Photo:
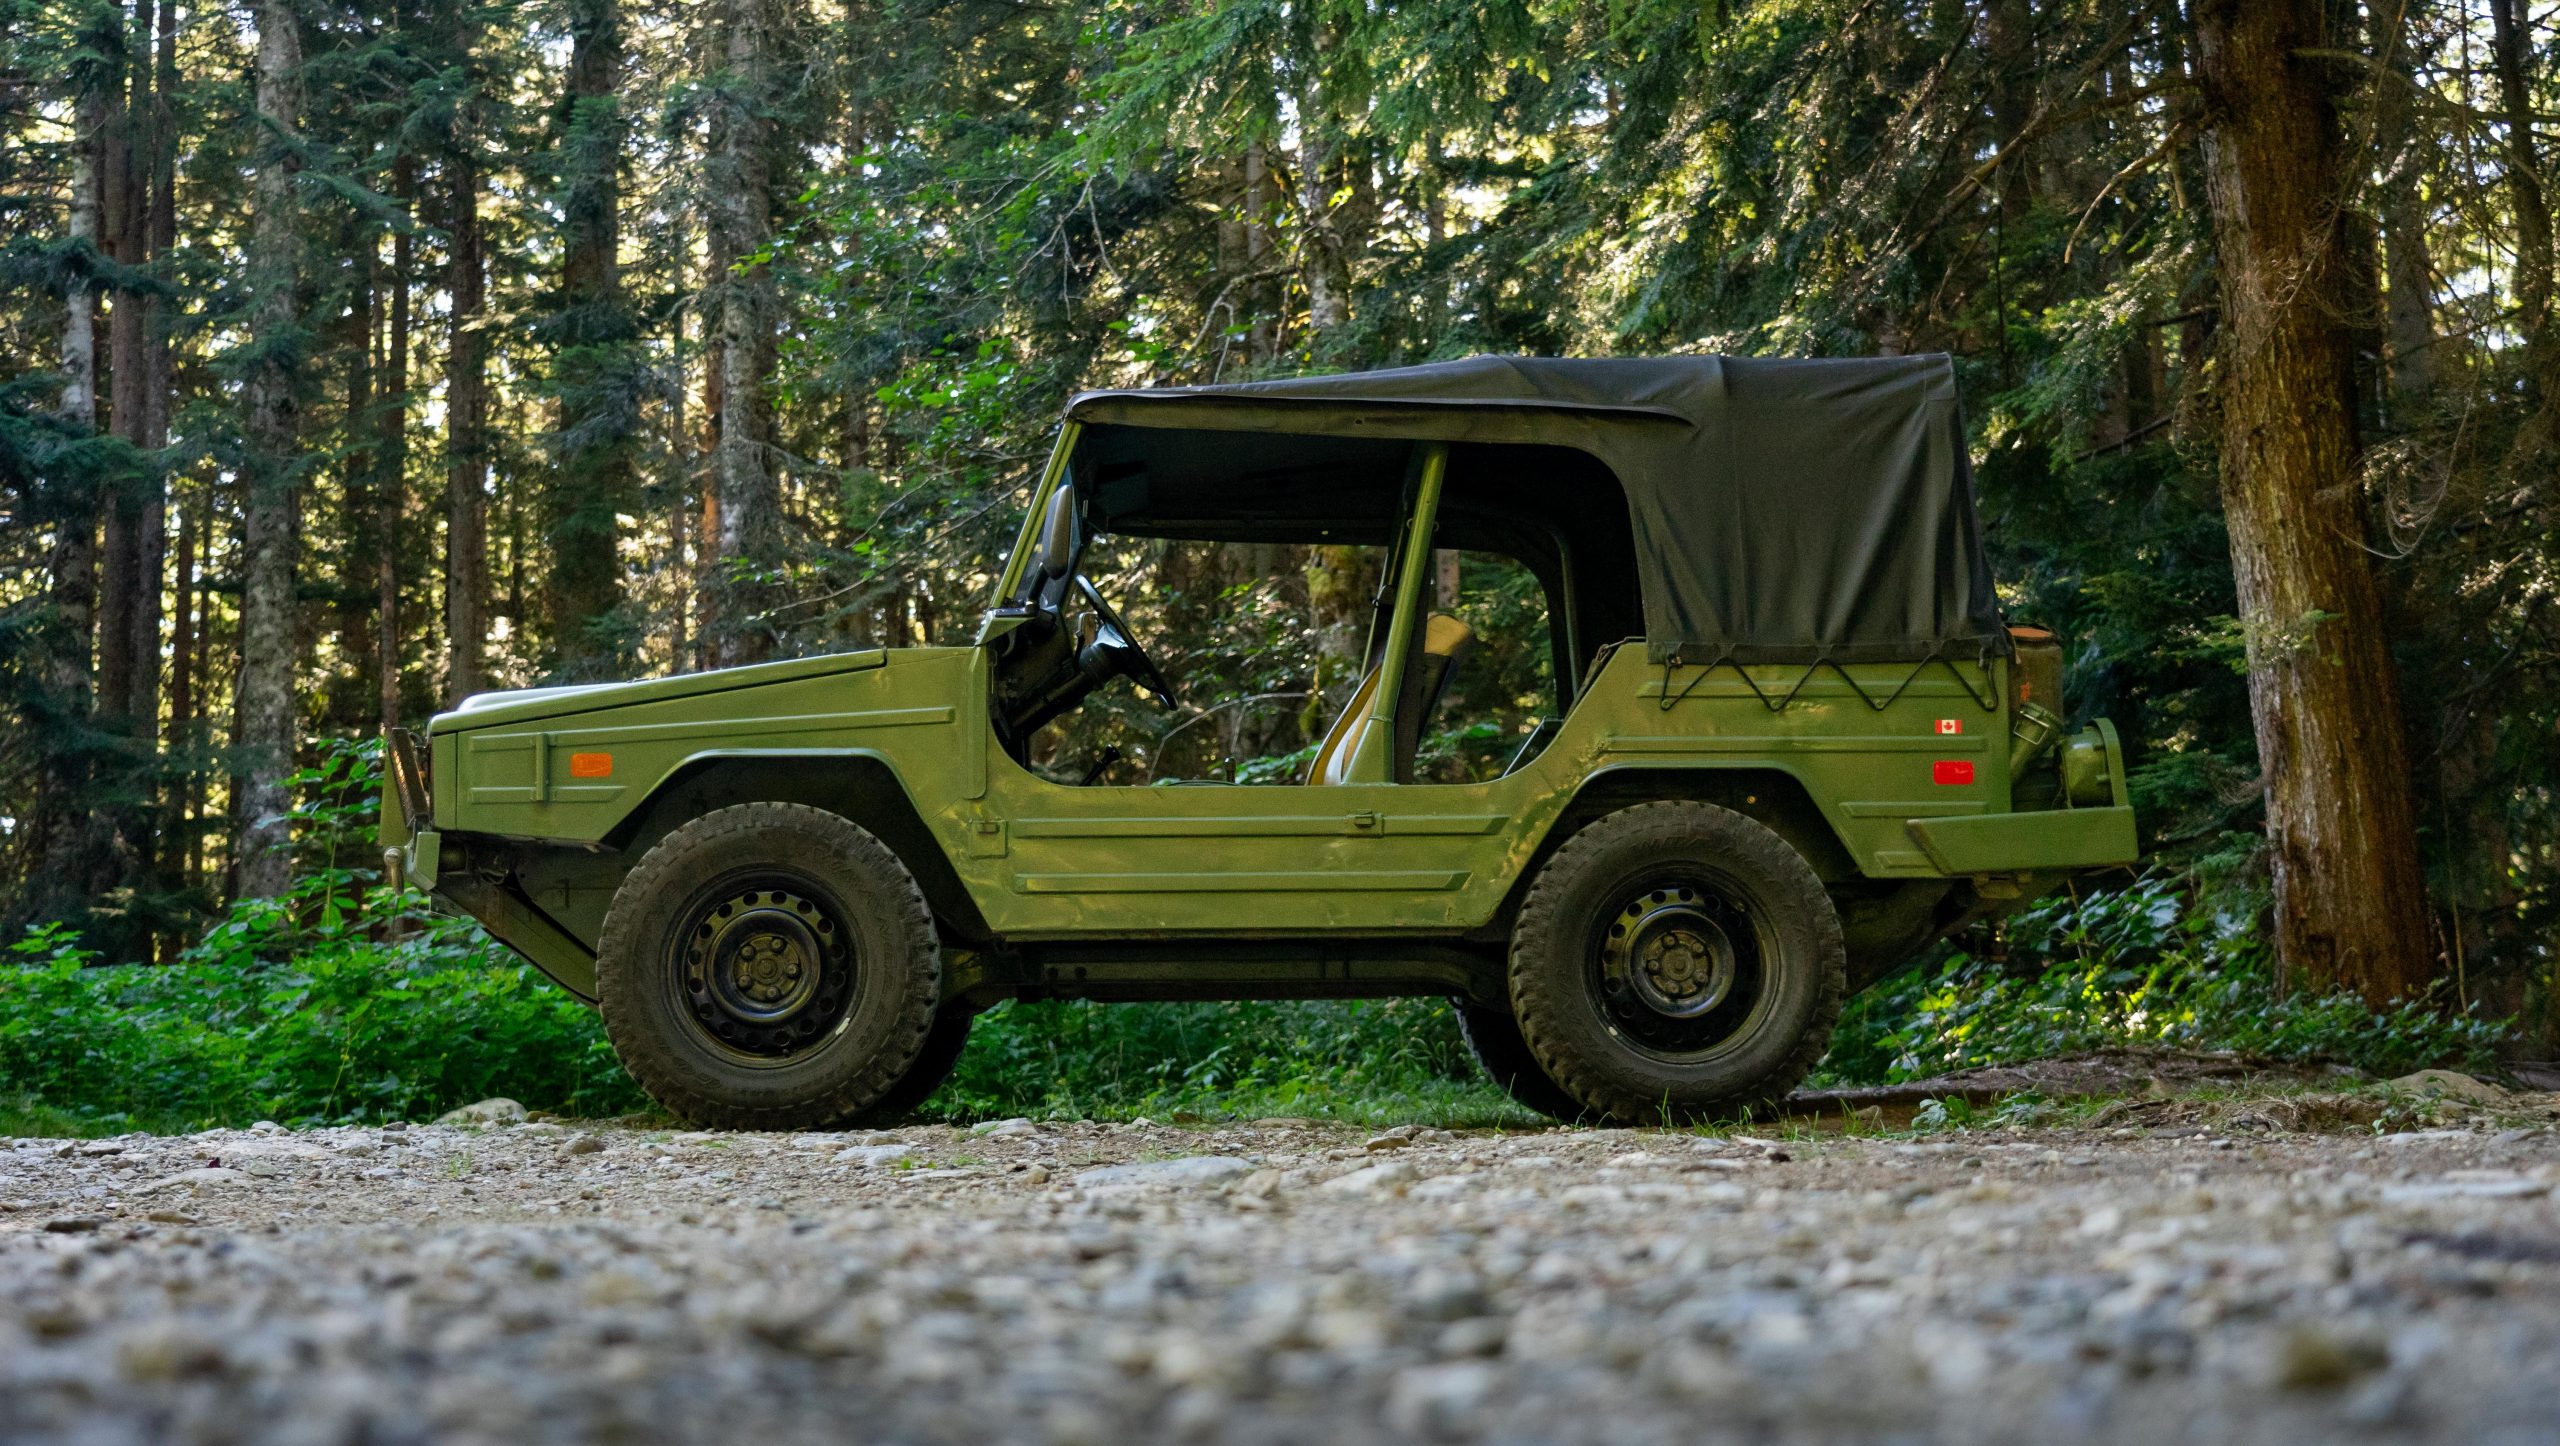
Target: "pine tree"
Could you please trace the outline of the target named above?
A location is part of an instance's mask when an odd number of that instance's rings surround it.
[[[236,801],[235,889],[244,896],[276,896],[287,890],[290,866],[287,777],[293,769],[296,732],[295,663],[301,652],[296,588],[300,528],[303,241],[303,216],[297,181],[302,170],[303,48],[297,0],[260,0],[254,121],[260,132],[250,260],[252,270],[243,457],[244,512],[238,669],[239,747],[244,756],[242,789]]]

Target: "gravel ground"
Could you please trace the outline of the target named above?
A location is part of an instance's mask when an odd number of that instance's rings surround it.
[[[2445,1129],[2323,1134],[2144,1124],[1780,1140],[1661,1131],[1367,1132],[1290,1120],[1200,1128],[1019,1122],[827,1136],[716,1135],[546,1123],[0,1142],[0,1438],[16,1441],[1056,1441],[2016,1441],[2560,1440],[2560,1135],[2538,1102]]]

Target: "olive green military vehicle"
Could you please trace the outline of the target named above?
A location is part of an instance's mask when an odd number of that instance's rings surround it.
[[[914,1106],[949,1072],[975,1014],[1002,1000],[1448,995],[1485,1067],[1521,1101],[1558,1116],[1650,1121],[1738,1115],[1783,1097],[1817,1061],[1845,996],[1952,932],[1999,918],[2078,871],[2132,862],[2138,849],[2119,742],[2105,721],[2066,728],[2053,638],[2002,620],[1980,539],[1952,369],[1944,357],[1792,362],[1696,357],[1583,361],[1491,359],[1292,381],[1082,394],[1073,401],[971,646],[864,650],[623,684],[487,693],[391,741],[384,833],[389,871],[448,900],[601,1013],[620,1058],[666,1108],[705,1125],[819,1127]],[[1373,548],[1380,565],[1364,675],[1302,777],[1283,783],[1122,781],[1035,766],[1044,731],[1123,678],[1172,708],[1176,690],[1130,627],[1080,566],[1098,543],[1128,539]],[[1445,783],[1417,775],[1417,748],[1472,629],[1431,597],[1435,548],[1524,567],[1543,596],[1553,697],[1499,776]]]

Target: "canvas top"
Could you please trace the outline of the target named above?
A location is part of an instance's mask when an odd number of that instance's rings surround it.
[[[1651,655],[1659,662],[1889,661],[2008,651],[1980,533],[1952,361],[1937,356],[1803,360],[1700,356],[1599,359],[1481,357],[1422,366],[1249,383],[1080,393],[1067,404],[1070,418],[1108,427],[1576,448],[1603,463],[1624,491]],[[1377,487],[1401,485],[1401,472],[1376,470]],[[1250,466],[1251,450],[1238,443],[1238,467]]]

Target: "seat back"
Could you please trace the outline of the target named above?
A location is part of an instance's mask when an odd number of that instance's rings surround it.
[[[1408,667],[1397,711],[1395,780],[1410,782],[1423,720],[1437,708],[1460,659],[1475,639],[1471,626],[1454,616],[1436,612],[1427,616],[1413,666]],[[1372,712],[1382,667],[1382,660],[1374,661],[1318,748],[1305,780],[1308,785],[1333,785],[1345,782],[1360,724]]]

